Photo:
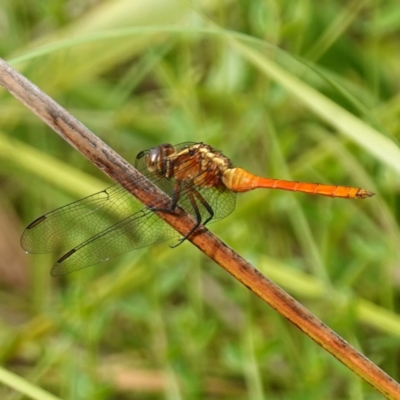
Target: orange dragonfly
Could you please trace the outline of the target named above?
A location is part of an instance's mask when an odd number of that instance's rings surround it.
[[[236,193],[249,191],[258,188],[280,189],[324,196],[354,199],[364,199],[373,195],[371,191],[352,187],[289,181],[256,176],[240,168],[233,167],[231,161],[219,151],[206,144],[189,142],[176,145],[164,144],[139,153],[134,166],[144,175],[142,182],[149,179],[169,196],[168,203],[160,200],[149,206],[145,207],[120,185],[115,184],[102,191],[52,211],[38,218],[29,224],[22,235],[21,244],[25,251],[31,253],[45,253],[57,251],[67,251],[56,263],[50,272],[54,276],[60,276],[104,261],[137,248],[144,247],[176,237],[179,234],[152,211],[173,212],[178,205],[195,217],[197,223],[193,228],[178,244],[190,236],[201,225],[224,218],[234,210]],[[142,185],[140,181],[135,181],[135,185]]]

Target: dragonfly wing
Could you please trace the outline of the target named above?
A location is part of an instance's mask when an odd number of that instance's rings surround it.
[[[179,236],[177,232],[150,210],[143,208],[142,210],[110,227],[101,232],[79,245],[62,256],[52,268],[51,273],[54,276],[59,276],[94,265],[135,249],[148,246],[157,243]]]
[[[144,206],[140,203],[121,187],[120,185],[116,184],[102,191],[52,211],[40,217],[31,223],[25,230],[21,238],[21,244],[24,250],[31,253],[44,253],[69,249],[88,239],[88,238],[136,212]]]
[[[236,194],[225,187],[219,187],[214,188],[200,188],[199,192],[211,207],[214,213],[213,219],[209,222],[215,222],[224,218],[234,211],[236,203]]]

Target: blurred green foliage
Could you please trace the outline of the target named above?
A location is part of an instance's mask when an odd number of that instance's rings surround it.
[[[327,1],[319,2],[285,0],[215,1],[143,0],[30,2],[3,0],[0,7],[0,54],[132,163],[138,151],[166,142],[203,141],[223,151],[237,165],[264,176],[350,185],[376,191],[376,197],[362,201],[341,200],[274,191],[258,191],[238,196],[237,210],[210,229],[313,311],[319,317],[395,378],[399,378],[400,319],[396,314],[398,306],[400,256],[397,197],[400,166],[400,154],[396,144],[400,134],[399,57],[400,9],[396,1]],[[57,255],[25,256],[18,244],[23,228],[36,216],[110,185],[106,177],[4,90],[0,94],[0,325],[0,355],[3,366],[32,384],[64,399],[291,399],[382,398],[373,390],[190,245],[186,243],[173,250],[163,244],[140,250],[59,279],[51,279],[48,273]],[[21,399],[22,395],[5,385],[0,390],[1,399]]]

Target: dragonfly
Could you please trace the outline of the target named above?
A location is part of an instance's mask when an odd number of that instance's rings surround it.
[[[22,248],[29,253],[40,253],[57,252],[64,253],[52,267],[51,276],[61,276],[97,264],[132,250],[175,238],[180,235],[154,212],[174,212],[179,206],[195,218],[196,223],[189,233],[179,240],[178,245],[189,237],[202,225],[223,219],[235,209],[236,193],[245,192],[259,188],[278,189],[324,196],[351,199],[363,199],[371,197],[374,193],[364,189],[345,186],[290,181],[257,176],[241,168],[234,167],[230,160],[221,152],[204,143],[187,142],[176,145],[164,144],[141,152],[136,156],[135,167],[141,172],[143,177],[127,184],[146,185],[148,179],[168,195],[167,200],[158,199],[145,207],[118,183],[111,186],[104,190],[56,209],[37,218],[27,226],[21,238]]]

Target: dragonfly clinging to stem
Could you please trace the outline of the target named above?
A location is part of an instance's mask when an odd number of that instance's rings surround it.
[[[200,225],[224,218],[234,210],[236,193],[248,191],[259,188],[280,189],[318,195],[351,199],[363,199],[374,195],[368,190],[352,187],[290,181],[260,177],[252,174],[241,168],[235,168],[227,157],[207,144],[190,142],[177,145],[164,144],[141,152],[137,155],[135,166],[143,175],[142,180],[134,181],[134,185],[142,185],[149,179],[169,196],[169,201],[159,200],[145,207],[119,184],[115,184],[104,190],[50,212],[38,218],[28,225],[21,238],[21,244],[24,250],[30,253],[44,253],[64,250],[64,254],[53,266],[51,274],[55,276],[63,275],[96,264],[132,250],[170,239],[179,235],[174,229],[156,215],[155,211],[174,212],[178,205],[196,218],[196,224],[181,241],[189,237]]]

